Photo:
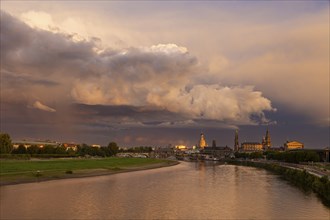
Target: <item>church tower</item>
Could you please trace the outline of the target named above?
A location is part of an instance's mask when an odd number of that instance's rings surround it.
[[[212,142],[212,148],[216,148],[216,141],[214,139]]]
[[[271,146],[271,140],[268,128],[267,126],[266,136],[263,138],[263,146],[265,150],[270,148]]]
[[[203,133],[202,132],[200,136],[199,147],[202,149],[204,149],[205,146],[207,146],[207,144]]]
[[[235,135],[235,140],[234,147],[234,151],[239,151],[239,146],[238,135],[238,131],[236,128]]]

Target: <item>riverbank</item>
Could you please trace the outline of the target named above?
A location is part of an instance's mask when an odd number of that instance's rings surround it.
[[[316,193],[321,199],[326,206],[330,207],[330,181],[327,176],[318,177],[309,173],[304,170],[300,170],[282,166],[278,164],[269,163],[265,163],[258,161],[250,161],[232,160],[227,161],[229,164],[238,165],[249,166],[261,168],[268,170],[279,175],[305,191],[312,191]]]
[[[40,160],[30,160],[26,161],[18,160],[0,160],[0,186],[44,181],[60,179],[88,177],[106,175],[150,169],[152,169],[176,165],[180,162],[174,161],[146,158],[118,158],[110,157],[112,158],[90,159],[62,159]]]

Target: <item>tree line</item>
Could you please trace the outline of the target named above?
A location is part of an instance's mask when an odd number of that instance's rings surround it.
[[[125,149],[119,147],[116,142],[110,142],[107,146],[99,147],[95,147],[88,145],[84,143],[77,146],[77,150],[76,151],[71,148],[67,148],[61,144],[60,146],[46,145],[42,147],[38,147],[37,145],[33,145],[26,147],[21,143],[17,148],[13,148],[12,141],[8,133],[0,133],[0,154],[4,155],[5,154],[9,154],[17,158],[21,155],[29,155],[33,157],[68,157],[85,156],[83,157],[94,156],[105,157],[114,156],[118,153],[122,152],[125,153],[149,153],[153,151],[152,147],[148,146],[142,146]]]
[[[266,158],[290,163],[310,162],[320,162],[320,156],[314,151],[290,151],[286,152],[266,152]]]
[[[120,148],[119,151],[119,152],[128,153],[149,153],[153,151],[152,147],[148,146],[138,146],[140,147],[135,147],[124,149]]]
[[[21,155],[28,154],[32,156],[39,156],[43,155],[43,156],[47,155],[51,157],[58,155],[59,156],[96,156],[105,157],[114,156],[119,152],[119,148],[116,142],[111,142],[105,147],[96,147],[90,146],[86,144],[82,144],[77,146],[77,152],[71,148],[67,148],[63,146],[58,146],[54,147],[53,145],[46,145],[42,147],[38,147],[37,145],[32,145],[26,148],[22,143],[16,148],[13,147],[11,138],[10,138],[9,134],[5,133],[0,133],[0,154],[4,154]]]
[[[320,162],[320,156],[314,151],[311,150],[307,151],[293,151],[279,152],[275,151],[257,152],[246,153],[244,152],[236,152],[235,155],[236,158],[255,159],[261,158],[265,158],[271,160],[276,160],[290,163],[311,162]]]

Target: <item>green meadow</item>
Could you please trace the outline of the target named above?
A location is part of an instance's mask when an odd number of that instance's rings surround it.
[[[65,178],[87,176],[99,175],[143,169],[159,167],[175,164],[173,161],[145,158],[122,158],[108,157],[110,158],[94,159],[61,159],[39,160],[0,160],[0,185],[15,183],[39,181],[44,180]]]

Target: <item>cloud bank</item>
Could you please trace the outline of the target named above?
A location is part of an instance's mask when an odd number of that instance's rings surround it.
[[[198,80],[202,78],[205,70],[196,57],[189,53],[187,48],[173,44],[160,44],[147,47],[136,47],[117,49],[100,47],[96,39],[76,41],[71,34],[59,32],[54,33],[49,31],[31,27],[3,11],[1,11],[1,71],[3,79],[2,99],[6,102],[33,102],[33,107],[37,109],[52,112],[56,110],[41,103],[52,102],[74,104],[117,106],[130,106],[138,109],[139,114],[151,113],[150,117],[156,122],[160,112],[165,111],[177,116],[170,119],[160,118],[156,124],[169,125],[190,125],[192,121],[198,126],[197,120],[213,120],[228,124],[251,124],[268,122],[263,112],[274,110],[269,99],[263,97],[261,91],[255,91],[252,86],[224,86],[219,83],[202,83]],[[126,114],[129,119],[127,123],[146,124],[153,125],[146,117],[139,117],[140,122]],[[101,119],[111,124],[111,111]],[[12,88],[9,82],[15,83],[16,87]],[[16,93],[17,89],[20,93]]]

